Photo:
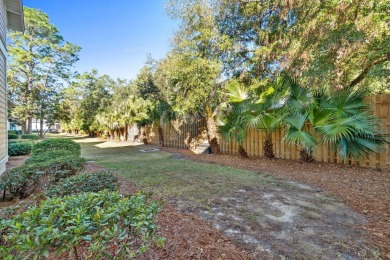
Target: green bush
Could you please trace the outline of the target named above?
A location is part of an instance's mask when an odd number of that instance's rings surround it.
[[[24,198],[32,194],[37,187],[39,183],[39,179],[41,174],[35,166],[29,165],[23,165],[12,169],[3,174],[0,179],[0,187],[3,191],[3,200],[5,196],[8,192],[11,197],[15,197]]]
[[[49,187],[46,191],[46,196],[51,197],[60,197],[68,195],[71,195],[83,192],[98,192],[104,190],[114,191],[118,190],[118,177],[109,172],[96,172],[92,173],[84,174],[74,176],[64,179],[60,181],[56,184]]]
[[[34,134],[22,134],[21,137],[22,139],[26,139],[37,140],[41,138],[38,136],[39,135]]]
[[[15,134],[16,135],[17,134],[16,131],[12,130],[8,130],[8,134]]]
[[[36,163],[30,163],[27,165],[35,165],[39,169],[49,176],[54,178],[53,181],[59,181],[60,179],[69,177],[75,174],[80,171],[84,168],[85,160],[84,158],[73,156],[75,155],[64,155],[66,156],[54,157],[44,162]]]
[[[36,144],[33,149],[33,154],[37,154],[55,150],[67,150],[73,152],[75,155],[80,156],[80,145],[77,143],[71,140],[67,139],[61,139],[58,138],[54,139],[45,140]]]
[[[10,258],[17,256],[24,258],[37,258],[41,256],[48,257],[50,250],[55,250],[58,254],[69,251],[69,258],[73,253],[76,259],[79,259],[77,246],[82,246],[87,249],[91,259],[115,259],[132,258],[146,252],[154,237],[157,229],[156,218],[159,208],[156,202],[148,202],[145,196],[137,194],[126,198],[116,192],[103,191],[98,193],[81,193],[76,195],[59,198],[50,198],[42,202],[40,206],[34,206],[23,213],[8,220],[1,220],[0,232],[5,235],[0,238],[0,252],[3,252],[3,258]]]
[[[8,133],[8,139],[12,140],[13,139],[18,139],[19,138],[18,135],[10,133]]]
[[[31,150],[32,150],[33,144],[30,142],[16,142],[14,143],[9,143],[8,148],[8,155],[11,156],[25,155],[30,154]]]
[[[26,161],[27,164],[33,163],[37,164],[41,164],[50,160],[54,158],[66,156],[70,156],[79,157],[72,152],[73,151],[63,150],[49,150],[49,151],[41,153],[33,153],[32,156],[28,159]]]
[[[35,141],[32,140],[26,139],[12,139],[8,141],[9,145],[11,143],[18,143],[27,142],[31,143]]]

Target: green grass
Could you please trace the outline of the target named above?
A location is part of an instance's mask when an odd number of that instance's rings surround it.
[[[142,189],[148,192],[152,192],[163,197],[177,198],[196,202],[204,206],[210,206],[209,203],[213,198],[220,198],[241,189],[255,188],[260,186],[273,184],[274,180],[271,176],[262,175],[252,172],[219,165],[205,163],[201,163],[188,160],[176,160],[172,154],[160,151],[149,153],[143,153],[138,150],[145,148],[145,146],[138,146],[116,147],[101,148],[102,142],[85,142],[89,139],[79,140],[82,148],[82,156],[88,160],[96,162],[127,177],[132,182]]]

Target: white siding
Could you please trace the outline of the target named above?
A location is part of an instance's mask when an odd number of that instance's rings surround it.
[[[0,49],[0,175],[4,172],[5,168],[5,164],[8,158],[7,143],[7,106],[6,83],[6,53],[2,53],[5,49],[6,35],[6,9],[4,0],[0,0],[0,39],[1,37],[0,44],[2,45]]]

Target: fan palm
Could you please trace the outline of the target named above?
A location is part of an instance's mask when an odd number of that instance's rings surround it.
[[[228,139],[234,137],[239,144],[239,148],[241,156],[246,156],[246,153],[242,146],[242,143],[246,137],[248,128],[256,129],[260,129],[265,133],[263,145],[264,156],[268,158],[275,158],[272,139],[272,132],[276,131],[280,126],[283,119],[283,115],[281,111],[280,99],[278,90],[280,86],[279,82],[272,86],[270,86],[259,94],[254,93],[257,89],[252,93],[240,86],[240,84],[236,81],[232,81],[228,86],[226,95],[228,98],[228,111],[221,119],[220,133]]]
[[[284,138],[285,141],[291,144],[296,144],[300,149],[300,156],[302,161],[312,161],[313,159],[312,154],[318,142],[313,134],[307,131],[306,125],[309,124],[313,125],[318,119],[317,116],[321,114],[321,110],[317,108],[322,96],[319,91],[317,95],[313,95],[309,89],[297,80],[285,75],[283,85],[287,90],[287,94],[285,97],[284,110],[286,114],[284,122],[286,127]]]
[[[285,82],[289,89],[289,94],[285,103],[285,109],[288,115],[285,121],[287,127],[284,139],[288,142],[296,144],[301,147],[301,158],[307,161],[312,159],[312,153],[316,145],[321,141],[330,144],[333,149],[345,160],[350,157],[354,159],[359,159],[363,158],[371,153],[380,151],[383,144],[387,143],[385,136],[379,133],[379,121],[374,116],[370,114],[368,105],[364,100],[366,94],[365,90],[348,88],[340,89],[330,93],[323,90],[311,90],[295,79],[285,75]],[[307,132],[305,129],[305,124],[313,125],[314,133]],[[316,132],[321,136],[320,140],[316,136]]]
[[[345,161],[350,157],[354,159],[360,159],[365,157],[372,153],[379,152],[384,144],[388,143],[385,136],[379,132],[379,121],[374,115],[370,114],[369,107],[365,101],[366,91],[361,89],[344,88],[331,93],[330,101],[322,103],[322,109],[327,111],[326,119],[321,121],[316,127],[321,133],[323,137],[323,141],[330,144]]]
[[[228,99],[228,103],[222,103],[221,108],[222,112],[219,118],[218,126],[218,130],[221,136],[227,140],[231,140],[233,139],[238,143],[240,156],[248,159],[248,155],[242,145],[247,135],[247,130],[244,124],[243,120],[243,116],[247,111],[249,107],[249,102],[248,95],[245,89],[241,87],[239,83],[235,81],[231,81],[227,87],[227,91],[225,94]]]

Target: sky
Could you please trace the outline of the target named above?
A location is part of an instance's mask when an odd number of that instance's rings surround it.
[[[134,79],[140,69],[144,64],[148,54],[157,59],[164,57],[170,47],[170,40],[179,23],[170,19],[165,12],[165,0],[38,0],[23,0],[24,6],[39,9],[48,14],[51,22],[57,27],[65,40],[82,47],[79,57],[80,59],[75,65],[75,69],[81,73],[96,68],[100,74],[107,74],[114,78]]]

